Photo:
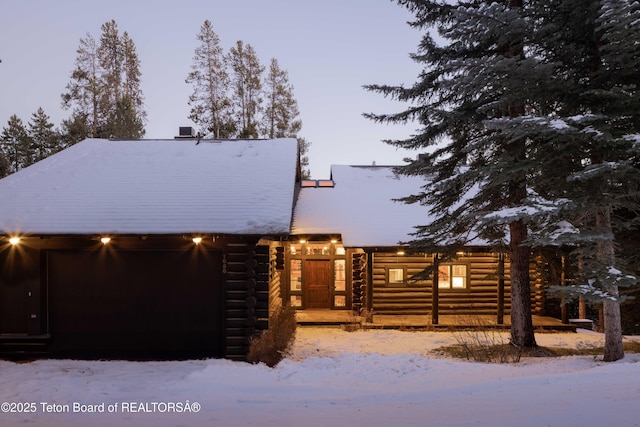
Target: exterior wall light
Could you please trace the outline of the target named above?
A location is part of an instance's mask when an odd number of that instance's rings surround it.
[[[12,237],[9,239],[9,243],[12,245],[16,245],[20,242],[20,238],[18,237]]]
[[[101,243],[105,245],[109,243],[111,239],[110,237],[103,237],[100,239]]]
[[[397,255],[400,256],[406,255],[405,254],[405,252],[400,250],[401,251],[397,251]]]
[[[191,239],[193,240],[192,241],[197,245],[201,243],[202,241],[202,237],[195,237]]]

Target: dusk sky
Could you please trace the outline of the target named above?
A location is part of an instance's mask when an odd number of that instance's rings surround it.
[[[204,20],[210,19],[225,51],[238,40],[253,45],[263,65],[267,66],[273,56],[288,73],[300,110],[303,126],[300,135],[313,143],[309,153],[312,177],[328,178],[330,164],[401,164],[403,158],[417,155],[385,144],[380,140],[409,137],[419,125],[390,126],[375,123],[362,117],[364,112],[385,113],[402,111],[407,105],[383,98],[380,94],[366,92],[361,86],[372,83],[412,85],[421,69],[409,57],[419,43],[420,33],[406,24],[412,17],[408,11],[389,0],[335,0],[313,1],[287,0],[208,0],[156,1],[120,0],[89,2],[78,0],[25,0],[5,2],[0,19],[0,127],[5,127],[10,116],[15,113],[26,124],[38,107],[42,107],[57,127],[71,113],[61,108],[60,97],[70,79],[80,39],[89,33],[99,40],[101,24],[115,18],[121,33],[127,31],[134,42],[141,62],[142,84],[148,116],[145,139],[165,139],[177,136],[178,126],[190,126],[188,98],[193,88],[185,82],[197,43],[196,36]]]

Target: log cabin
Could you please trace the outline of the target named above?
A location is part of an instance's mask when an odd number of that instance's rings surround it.
[[[411,241],[415,226],[429,223],[428,209],[418,204],[405,204],[394,200],[420,191],[425,184],[424,178],[397,175],[392,166],[356,166],[334,165],[331,169],[331,180],[302,180],[297,198],[290,238],[285,242],[274,243],[275,249],[285,260],[282,271],[272,275],[271,300],[288,301],[299,310],[324,309],[395,315],[428,315],[432,324],[438,324],[438,315],[491,315],[499,325],[510,312],[509,260],[505,253],[493,249],[484,242],[476,240],[450,260],[443,262],[437,253],[409,253],[401,242]],[[544,261],[539,255],[531,254],[531,270],[532,310],[535,315],[545,315]],[[430,269],[437,271],[417,280],[419,273]]]
[[[408,252],[400,242],[411,240],[414,227],[429,220],[425,206],[400,204],[392,199],[415,193],[425,184],[421,178],[397,176],[390,166],[332,166],[330,180],[301,180],[297,142],[293,139],[263,140],[201,140],[183,138],[172,140],[126,141],[87,139],[0,181],[0,354],[30,353],[58,357],[153,359],[218,357],[244,361],[251,338],[267,327],[270,311],[288,301],[300,311],[318,310],[397,315],[412,314],[428,315],[436,325],[439,315],[494,315],[498,324],[510,313],[509,259],[478,241],[452,259],[444,263],[436,254]],[[531,254],[532,306],[534,314],[545,314],[543,260]],[[414,275],[436,264],[438,274],[414,281]]]
[[[296,140],[207,140],[177,139],[127,141],[88,139],[0,180],[0,353],[33,352],[55,357],[158,359],[197,357],[221,357],[244,360],[251,337],[267,326],[270,264],[269,247],[260,241],[277,241],[289,235],[295,191],[300,175]]]

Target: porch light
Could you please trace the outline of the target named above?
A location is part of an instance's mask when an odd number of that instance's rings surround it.
[[[111,239],[110,237],[103,237],[100,239],[101,243],[105,245],[109,243]]]
[[[307,241],[303,239],[300,239],[299,243],[302,244],[308,243],[307,242]]]
[[[397,255],[400,256],[401,256],[405,255],[405,251],[399,250],[401,251],[397,251]]]
[[[18,237],[12,237],[9,239],[9,243],[12,245],[16,245],[20,242],[20,238]]]
[[[335,244],[339,241],[337,239],[333,239],[330,241],[332,244]]]
[[[202,241],[202,237],[194,237],[193,239],[192,237],[192,241],[197,245],[201,243]]]

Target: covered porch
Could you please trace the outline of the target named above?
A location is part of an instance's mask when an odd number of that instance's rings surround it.
[[[373,322],[367,322],[360,316],[356,316],[349,310],[340,310],[309,309],[305,310],[298,310],[296,314],[297,321],[299,326],[334,326],[352,324],[359,324],[366,329],[445,329],[458,328],[463,329],[488,327],[510,329],[510,317],[505,315],[503,324],[497,324],[496,316],[484,315],[440,315],[438,324],[432,323],[430,314],[418,315],[386,315],[382,314],[373,316]],[[534,329],[541,331],[576,331],[576,324],[564,324],[561,320],[551,317],[532,315]]]

